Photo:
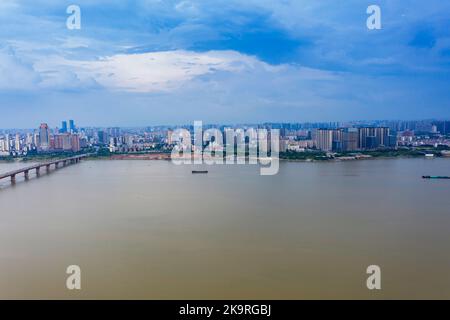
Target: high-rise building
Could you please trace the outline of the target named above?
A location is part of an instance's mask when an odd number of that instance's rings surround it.
[[[431,133],[438,133],[437,126],[436,125],[432,125],[431,129]]]
[[[57,150],[62,150],[63,148],[63,135],[61,134],[59,135],[55,135],[54,138],[54,148]]]
[[[109,139],[108,135],[106,131],[98,131],[97,136],[98,134],[98,141],[100,144],[104,144],[105,145],[109,143]]]
[[[389,142],[388,147],[392,148],[396,148],[397,146],[397,138],[396,134],[394,135],[389,135]]]
[[[71,148],[73,152],[79,152],[81,150],[80,145],[80,139],[78,135],[72,135],[71,138]]]
[[[371,142],[373,137],[374,139],[375,134],[375,128],[371,127],[362,127],[364,128],[359,128],[359,146],[361,150],[369,149],[368,146],[370,140]]]
[[[76,132],[76,128],[75,125],[74,120],[69,120],[69,131],[70,133],[74,133]]]
[[[377,127],[375,131],[376,140],[378,147],[389,147],[389,141],[390,129],[386,127]]]
[[[395,138],[390,136],[390,129],[386,127],[364,127],[360,128],[351,128],[329,129],[317,129],[315,132],[315,139],[317,148],[324,151],[337,151],[335,152],[352,151],[369,149],[376,149],[382,147],[392,147],[396,145]]]
[[[6,151],[10,151],[10,141],[9,134],[6,134],[5,139],[5,143],[4,150]]]
[[[173,141],[172,136],[173,132],[172,130],[168,130],[167,133],[167,144],[169,144],[169,145],[173,144]]]
[[[37,132],[35,131],[33,135],[33,143],[37,148],[39,145],[39,132]]]
[[[31,133],[27,133],[26,138],[26,144],[29,148],[30,147],[33,145],[33,135]]]
[[[62,121],[62,125],[60,131],[60,133],[66,133],[68,128],[67,127],[67,121]]]
[[[16,133],[15,137],[15,141],[14,145],[15,151],[20,151],[21,149],[21,142],[19,133]]]
[[[317,148],[323,151],[332,151],[333,143],[333,130],[331,129],[317,129],[315,133],[315,137],[316,143]]]
[[[42,123],[40,126],[39,131],[39,149],[43,151],[48,151],[50,147],[50,135],[48,126],[46,123]]]
[[[344,131],[343,136],[343,150],[346,151],[355,151],[359,149],[358,138],[358,129],[354,128],[349,128]]]
[[[54,136],[54,147],[56,150],[71,151],[76,152],[80,151],[81,148],[80,143],[80,139],[79,135],[75,134],[66,133],[64,134],[59,134]]]
[[[361,150],[370,149],[375,149],[381,147],[390,147],[390,141],[389,137],[390,133],[390,129],[387,127],[363,127],[359,129],[359,146]]]
[[[120,128],[118,127],[111,127],[113,128],[108,128],[107,131],[110,137],[112,137],[116,138],[120,136]]]
[[[335,151],[340,152],[344,151],[343,145],[344,139],[344,129],[335,129],[334,131],[333,129],[332,150]]]

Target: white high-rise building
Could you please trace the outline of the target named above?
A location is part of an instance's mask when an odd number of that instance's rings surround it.
[[[14,147],[15,151],[19,151],[21,150],[21,146],[20,135],[17,133],[16,132],[15,138],[15,142]]]
[[[5,137],[5,143],[4,150],[6,151],[10,151],[10,141],[9,134],[6,134]]]
[[[317,148],[323,151],[332,151],[333,141],[333,130],[329,129],[318,129],[315,134],[316,134],[315,141],[316,139],[316,144]]]

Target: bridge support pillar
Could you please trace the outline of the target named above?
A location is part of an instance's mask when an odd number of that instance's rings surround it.
[[[28,180],[29,178],[29,171],[27,170],[23,172],[25,173],[24,174],[25,180]]]
[[[40,167],[37,167],[36,170],[36,176],[40,176]]]
[[[14,184],[16,183],[16,176],[15,175],[11,175],[11,183]]]
[[[46,165],[46,171],[47,173],[50,172],[50,165]]]

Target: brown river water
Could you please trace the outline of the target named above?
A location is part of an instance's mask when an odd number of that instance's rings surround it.
[[[24,182],[21,177],[13,187],[7,179],[0,182],[0,298],[79,299],[109,298],[136,299],[309,299],[450,298],[450,180],[422,180],[421,175],[450,175],[450,159],[389,159],[325,163],[301,163],[281,162],[279,174],[272,176],[260,176],[258,166],[246,165],[211,166],[206,175],[192,175],[190,166],[177,166],[168,161],[97,160],[85,161]],[[66,267],[73,264],[81,266],[83,289],[70,291],[66,287]],[[382,274],[382,289],[370,291],[366,286],[366,267],[373,264],[380,265]],[[0,163],[0,172],[5,172],[25,165],[21,163]]]

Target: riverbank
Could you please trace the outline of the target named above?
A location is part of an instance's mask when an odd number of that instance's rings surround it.
[[[278,158],[280,161],[293,162],[325,162],[366,160],[385,159],[400,159],[425,158],[426,154],[422,151],[412,150],[383,150],[381,151],[367,151],[359,153],[327,153],[320,151],[292,152],[284,152],[280,153]],[[91,160],[101,159],[106,160],[171,160],[171,153],[160,153],[114,154],[100,153],[91,155],[86,159]],[[63,154],[57,154],[35,155],[23,157],[0,157],[0,163],[35,162],[43,162],[66,158],[78,155],[73,153],[65,153]],[[435,150],[427,153],[427,158],[445,158],[450,159],[449,156],[441,154],[439,150]]]
[[[109,158],[109,159],[114,160],[169,160],[171,159],[171,155],[167,153],[161,153],[155,154],[157,153],[154,153],[150,154],[124,154],[116,155],[112,154]]]

